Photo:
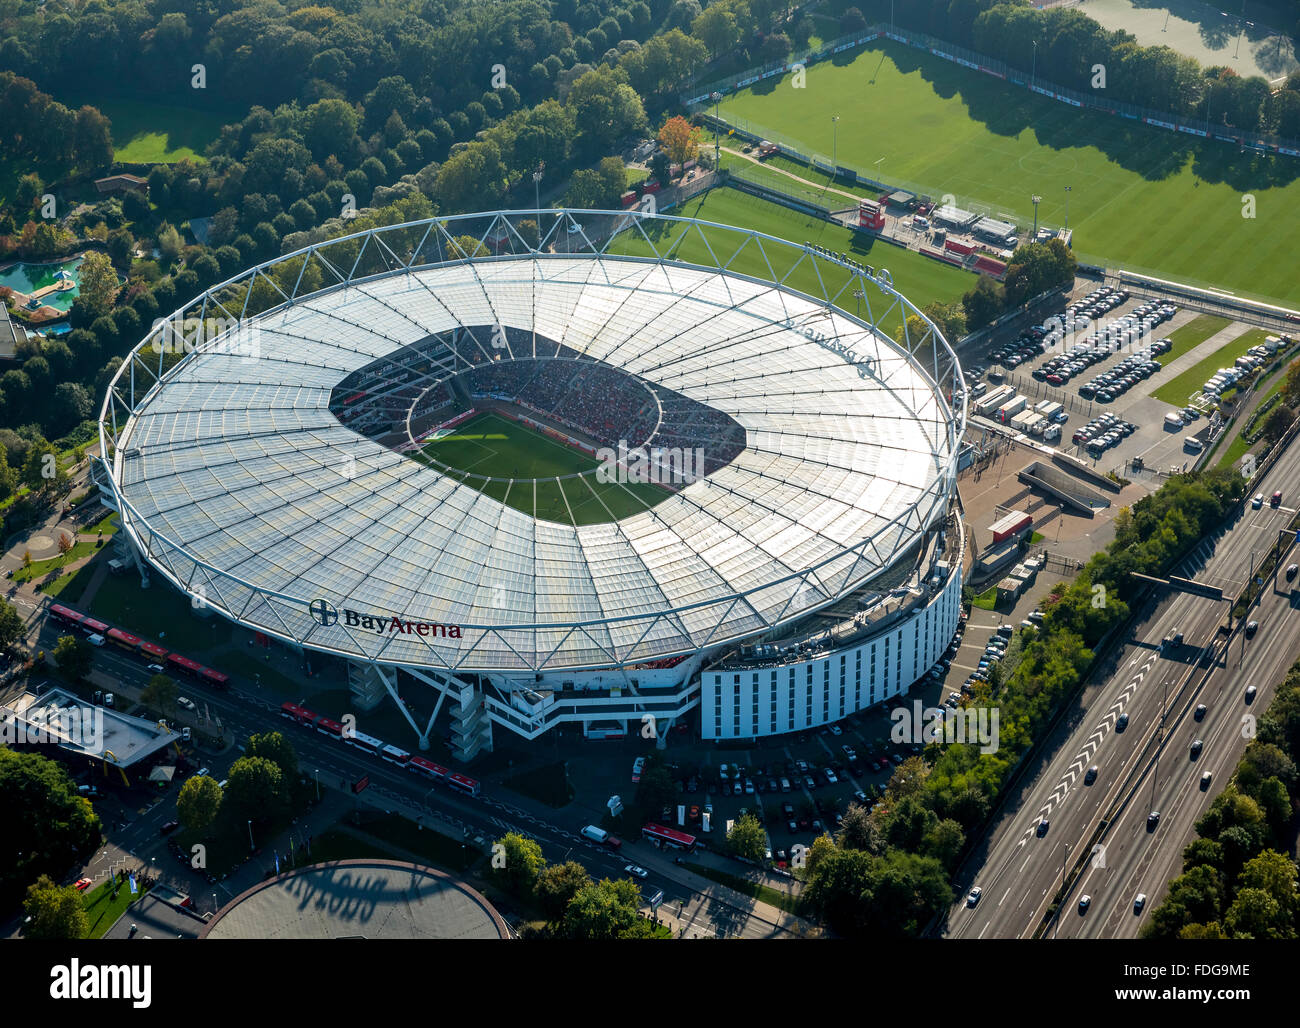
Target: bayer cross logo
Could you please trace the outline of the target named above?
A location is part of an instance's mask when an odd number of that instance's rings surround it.
[[[319,624],[325,627],[333,626],[338,620],[338,613],[335,607],[324,599],[318,599],[309,604],[309,611],[313,619]]]

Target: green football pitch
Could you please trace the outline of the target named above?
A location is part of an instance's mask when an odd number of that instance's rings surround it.
[[[1033,224],[1032,195],[1040,195],[1039,222],[1056,227],[1064,223],[1067,193],[1074,248],[1082,259],[1293,304],[1300,303],[1300,278],[1294,272],[1295,241],[1300,230],[1300,159],[1239,152],[1237,145],[1204,140],[1050,100],[901,44],[885,43],[808,66],[804,88],[794,88],[789,75],[750,86],[721,102],[721,116],[737,127],[782,140],[876,178],[916,188],[937,199],[950,193],[959,207],[1015,214],[1021,227]]]
[[[651,483],[605,483],[598,481],[595,472],[600,463],[593,457],[552,440],[523,425],[491,413],[483,413],[458,426],[453,433],[426,444],[421,451],[443,466],[441,471],[530,516],[558,523],[584,525],[623,519],[662,502],[671,495],[667,489]]]

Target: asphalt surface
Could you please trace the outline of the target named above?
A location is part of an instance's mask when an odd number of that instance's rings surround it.
[[[1195,837],[1194,824],[1225,786],[1249,740],[1249,718],[1267,709],[1276,684],[1300,652],[1300,604],[1293,604],[1287,582],[1279,572],[1246,618],[1260,621],[1258,635],[1247,641],[1239,621],[1230,639],[1217,629],[1228,621],[1228,602],[1163,590],[1149,602],[1129,639],[1115,649],[1102,680],[1090,683],[1046,743],[1036,769],[1008,800],[1006,813],[962,871],[962,897],[951,908],[939,934],[952,938],[1129,937],[1137,934],[1181,868],[1181,849]],[[1177,572],[1235,595],[1295,512],[1300,471],[1300,447],[1290,447],[1263,481],[1251,482],[1250,493],[1283,490],[1282,507],[1246,508],[1227,532],[1203,541]],[[1069,883],[1059,921],[1047,917],[1063,880]],[[1161,639],[1181,630],[1185,644],[1162,654]],[[973,885],[983,890],[973,909],[964,898]],[[1254,684],[1259,691],[1252,705],[1245,703],[1245,687]],[[1192,759],[1189,747],[1196,738],[1204,742],[1199,758]],[[1089,766],[1099,768],[1093,785],[1083,782]],[[1136,894],[1146,894],[1145,908],[1134,913]],[[1159,810],[1159,823],[1148,831],[1148,814]],[[1127,729],[1115,730],[1121,712],[1129,715]],[[1208,707],[1202,722],[1194,719],[1198,703]],[[1300,559],[1293,547],[1279,565]],[[1213,771],[1210,787],[1202,789],[1201,776]],[[1091,897],[1086,914],[1078,909],[1083,895]],[[1037,830],[1042,817],[1050,822],[1044,835]]]

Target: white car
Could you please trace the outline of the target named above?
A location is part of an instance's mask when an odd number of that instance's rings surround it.
[[[159,664],[150,664],[147,668],[148,671],[155,673],[165,673],[165,668]]]
[[[1258,509],[1262,508],[1264,498],[1262,493],[1258,493],[1252,498],[1251,504],[1253,509]]]
[[[178,706],[192,712],[196,710],[196,704],[190,699],[181,695],[176,701]]]
[[[648,877],[648,872],[643,868],[637,865],[629,864],[624,867],[625,872],[639,879],[644,879]]]
[[[209,776],[209,770],[206,766],[200,768],[196,773],[195,777],[205,776]]]
[[[968,894],[966,901],[968,907],[973,907],[977,905],[982,894],[982,887],[974,887]]]
[[[842,734],[842,729],[837,725],[830,725],[830,733],[834,736],[838,736]]]

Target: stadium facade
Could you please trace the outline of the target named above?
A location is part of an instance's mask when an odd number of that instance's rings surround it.
[[[666,730],[696,715],[704,739],[764,737],[823,724],[903,692],[940,657],[959,621],[962,544],[954,488],[966,393],[958,361],[939,331],[893,285],[887,270],[755,232],[649,213],[549,210],[470,215],[373,229],[271,260],[209,290],[149,332],[116,374],[102,408],[100,486],[117,510],[141,579],[159,575],[203,609],[302,649],[346,660],[356,706],[367,710],[390,695],[425,747],[441,714],[461,760],[490,747],[498,729],[532,739],[569,722],[593,736]],[[469,428],[488,413],[604,463],[554,475],[491,465],[491,440]],[[628,454],[695,454],[689,476],[632,476]],[[437,694],[431,716],[418,721],[400,701],[418,683]]]

